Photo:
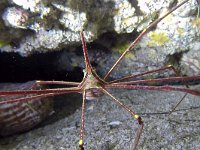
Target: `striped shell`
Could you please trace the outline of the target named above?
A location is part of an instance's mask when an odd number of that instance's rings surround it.
[[[44,98],[43,100],[30,101],[26,102],[18,102],[0,105],[0,136],[5,136],[26,131],[29,130],[35,126],[43,120],[53,112],[53,103],[52,99],[48,98]],[[7,85],[0,84],[0,89],[3,90],[27,90],[32,89],[36,86],[34,81],[30,81],[22,84],[11,84]],[[4,101],[9,99],[18,98],[21,96],[6,96],[4,97],[0,97],[0,101]],[[39,87],[35,88],[34,88],[34,89],[38,89]]]

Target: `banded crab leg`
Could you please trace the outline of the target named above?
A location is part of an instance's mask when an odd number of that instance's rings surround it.
[[[140,80],[132,81],[120,82],[109,84],[112,85],[136,85],[152,83],[156,83],[156,84],[158,83],[175,81],[175,82],[179,82],[183,83],[183,84],[187,82],[196,80],[200,80],[200,76],[191,76],[187,77],[187,76],[185,77],[172,77],[162,78],[152,79]]]
[[[123,108],[132,115],[132,117],[138,121],[138,123],[140,126],[137,131],[136,136],[136,137],[133,144],[132,145],[131,149],[134,150],[135,150],[139,142],[139,140],[141,136],[144,126],[144,124],[141,117],[133,111],[128,107],[121,102],[112,95],[105,89],[103,88],[100,89],[107,95],[111,97],[113,101]]]
[[[85,119],[84,121],[85,114],[85,110],[86,96],[86,90],[84,90],[83,93],[82,109],[81,116],[81,124],[80,135],[79,146],[79,150],[84,150],[83,142],[84,130],[84,125]]]
[[[46,81],[38,80],[37,79],[36,84],[43,85],[66,85],[77,86],[81,83],[77,82],[73,82],[61,81]]]
[[[176,111],[175,110],[182,101],[186,96],[188,93],[193,95],[200,96],[200,90],[185,88],[170,86],[147,86],[137,85],[121,84],[120,83],[118,84],[106,85],[105,88],[117,88],[124,89],[141,90],[148,90],[165,91],[169,92],[172,91],[178,91],[187,93],[181,98],[181,99],[172,109],[168,114],[169,116],[172,112]]]
[[[137,85],[143,84],[154,83],[158,84],[158,83],[175,81],[176,82],[180,82],[184,84],[185,84],[186,89],[187,88],[189,88],[188,83],[187,85],[187,81],[192,81],[196,80],[198,81],[200,80],[200,76],[196,76],[184,77],[180,76],[182,77],[172,77],[164,78],[152,79],[142,80],[130,81],[124,82],[120,82],[119,83],[120,79],[115,83],[115,82],[110,85],[116,85],[116,84],[121,85],[125,84],[126,85],[134,85],[139,84]],[[187,91],[183,96],[175,105],[170,112],[169,115],[173,112],[175,111],[175,110],[184,99],[187,95]],[[146,73],[141,73],[141,74],[130,76],[128,76],[131,78],[139,75],[143,75]],[[127,80],[128,78],[128,77],[126,78]],[[151,72],[150,70],[149,72]]]
[[[170,65],[168,66],[167,66],[157,69],[145,72],[144,72],[137,74],[130,75],[122,77],[123,78],[118,79],[108,82],[109,83],[117,83],[125,80],[134,78],[150,74],[166,70],[172,70],[176,75],[177,76],[178,76],[178,72],[175,68],[174,66]]]
[[[30,101],[35,99],[48,97],[53,96],[60,95],[68,93],[73,93],[82,91],[81,90],[81,88],[77,87],[73,87],[71,88],[64,88],[52,89],[36,90],[23,90],[7,91],[0,91],[0,97],[8,96],[12,96],[17,95],[17,96],[21,95],[23,96],[30,95],[27,97],[16,98],[12,99],[12,98],[8,100],[4,101],[0,101],[0,104],[6,104],[10,103],[19,102]]]
[[[76,89],[69,91],[66,89],[65,92],[55,92],[43,94],[39,94],[32,96],[32,93],[31,96],[27,97],[26,97],[11,99],[4,101],[0,101],[0,105],[2,104],[6,104],[18,102],[24,102],[33,100],[37,99],[35,100],[41,100],[42,97],[43,98],[50,97],[54,96],[61,95],[65,94],[70,93],[80,92],[80,89],[76,90],[78,89],[74,90]],[[16,95],[16,94],[17,93],[13,94]],[[22,93],[18,94],[21,95],[21,94]],[[11,93],[10,95],[12,95]],[[38,99],[39,97],[40,99]],[[24,97],[24,94],[23,95]]]
[[[188,93],[193,95],[200,96],[200,90],[186,88],[171,86],[166,85],[164,86],[149,86],[135,85],[119,84],[114,84],[110,85],[106,85],[105,88],[111,88],[118,89],[116,88],[125,89],[140,90],[149,90],[164,91],[168,92],[173,91],[178,91]]]
[[[42,94],[53,93],[57,93],[70,92],[77,91],[81,89],[78,87],[73,87],[71,88],[60,88],[52,89],[36,90],[22,90],[6,91],[0,91],[0,96],[9,95],[20,95],[35,94]]]
[[[124,58],[127,53],[135,47],[135,46],[144,35],[149,31],[150,31],[150,29],[156,25],[167,16],[177,9],[178,8],[190,0],[185,0],[178,5],[173,8],[167,13],[161,17],[157,19],[147,27],[147,28],[142,31],[139,35],[130,45],[123,53],[120,57],[111,68],[107,73],[104,78],[105,81],[110,75],[116,67]]]

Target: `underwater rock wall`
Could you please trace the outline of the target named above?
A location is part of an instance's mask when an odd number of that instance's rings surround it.
[[[125,48],[130,42],[134,40],[135,34],[137,35],[154,20],[168,11],[177,4],[175,0],[160,0],[162,1],[152,0],[146,1],[140,0],[136,1],[124,0],[103,0],[105,1],[93,0],[82,1],[76,0],[60,1],[52,0],[48,1],[38,0],[27,1],[29,0],[13,0],[9,1],[1,1],[1,18],[0,27],[1,31],[0,40],[0,52],[16,52],[23,56],[28,56],[37,52],[42,53],[61,50],[63,48],[80,46],[80,40],[79,31],[84,29],[85,37],[88,42],[91,42],[98,39],[102,35],[108,33],[116,33],[113,35],[117,36],[117,41],[112,41],[112,44],[109,43],[112,39],[103,42],[99,41],[103,46],[108,46],[108,49],[117,51],[118,52],[122,50],[118,48]],[[135,73],[154,69],[163,66],[171,64],[180,67],[183,74],[189,75],[200,74],[200,56],[198,52],[199,50],[200,22],[197,13],[198,6],[195,0],[191,0],[182,6],[162,21],[146,35],[142,39],[126,59],[124,68],[132,66],[131,71],[127,71],[127,73]],[[125,34],[131,34],[134,36],[123,37]],[[118,56],[114,56],[113,52],[113,61],[115,61]],[[124,42],[122,44],[120,37],[122,37]],[[110,61],[106,64],[112,64]],[[112,75],[115,77],[118,75]],[[124,72],[123,68],[121,71]]]

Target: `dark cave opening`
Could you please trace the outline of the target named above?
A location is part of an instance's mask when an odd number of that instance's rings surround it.
[[[73,81],[80,82],[83,76],[82,68],[78,67],[73,67],[75,68],[67,70],[69,69],[68,68],[64,69],[58,69],[60,64],[56,63],[58,61],[60,54],[61,56],[62,51],[58,51],[56,52],[46,53],[34,54],[30,56],[26,57],[23,57],[16,53],[8,53],[4,52],[0,53],[0,66],[1,70],[0,77],[0,82],[25,82],[33,80],[50,80],[69,81]]]

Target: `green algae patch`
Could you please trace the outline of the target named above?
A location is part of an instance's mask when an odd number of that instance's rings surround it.
[[[3,46],[9,45],[9,42],[7,41],[0,41],[0,48],[5,47]]]
[[[127,49],[130,44],[128,43],[123,44],[125,43],[121,44],[123,43],[119,44],[118,44],[114,47],[115,51],[116,51],[121,54]]]
[[[150,32],[148,36],[151,41],[151,42],[148,43],[149,46],[153,46],[158,45],[162,46],[170,40],[168,36],[167,37],[166,33],[162,32],[159,33],[155,32]]]
[[[130,46],[130,43],[124,43],[122,44],[123,43],[119,44],[114,47],[114,51],[116,51],[121,54],[123,54],[126,49]],[[125,56],[125,58],[128,58],[126,59],[133,57],[134,54],[129,51]]]

